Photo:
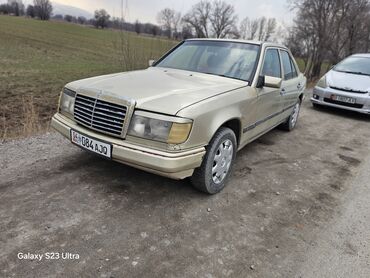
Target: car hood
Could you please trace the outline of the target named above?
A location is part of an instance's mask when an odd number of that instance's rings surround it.
[[[180,110],[188,106],[216,95],[248,85],[248,82],[223,77],[174,69],[158,68],[152,67],[145,70],[127,72],[95,77],[72,82],[66,85],[69,89],[76,91],[93,92],[100,91],[101,94],[108,94],[114,97],[125,97],[136,101],[136,108],[167,114],[174,115]]]
[[[343,89],[350,90],[366,92],[370,92],[370,76],[354,74],[347,73],[331,70],[327,75],[327,82],[330,86]]]

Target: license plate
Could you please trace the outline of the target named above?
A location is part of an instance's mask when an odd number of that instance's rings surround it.
[[[71,130],[71,142],[85,149],[105,157],[110,158],[111,158],[112,150],[112,145],[95,139],[79,133],[73,130]]]
[[[344,96],[332,95],[332,99],[338,101],[346,103],[354,104],[356,103],[356,99],[354,98],[346,97]]]

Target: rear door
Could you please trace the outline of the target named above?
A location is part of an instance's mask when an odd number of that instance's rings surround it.
[[[289,52],[281,49],[280,52],[281,59],[283,71],[283,79],[281,91],[282,101],[284,110],[289,110],[294,106],[298,99],[299,93],[303,84],[300,84],[300,79],[298,73],[299,72],[296,65]]]

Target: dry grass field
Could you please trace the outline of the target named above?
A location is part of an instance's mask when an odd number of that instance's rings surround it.
[[[44,22],[20,17],[0,16],[0,140],[26,136],[48,130],[49,121],[56,108],[59,93],[64,84],[74,80],[92,76],[135,69],[146,68],[149,59],[157,59],[165,52],[176,44],[176,42],[160,38],[141,36],[131,33],[108,30],[99,30],[89,27],[61,22]]]

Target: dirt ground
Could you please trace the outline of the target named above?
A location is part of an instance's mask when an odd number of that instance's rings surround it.
[[[346,213],[351,203],[358,199],[368,203],[370,193],[365,184],[362,191],[356,189],[358,175],[364,175],[364,168],[369,158],[370,117],[331,109],[313,109],[306,99],[297,129],[290,133],[274,130],[239,152],[233,174],[228,187],[220,194],[209,196],[194,190],[187,181],[173,181],[105,160],[83,151],[55,133],[0,144],[0,276],[5,277],[196,277],[331,277],[370,277],[370,239],[362,238],[370,234],[357,233],[362,243],[347,241],[356,240],[351,229],[335,230],[346,215],[358,229],[368,229],[370,221],[367,217],[356,218],[356,207],[352,207],[352,215]],[[327,258],[342,253],[344,260],[363,262],[358,264],[346,264],[348,274],[332,272],[328,267],[320,266],[319,254]],[[18,259],[19,253],[45,254],[42,260]],[[46,254],[52,252],[71,256],[64,259],[45,259]],[[341,238],[333,244],[327,238],[331,233]],[[313,267],[318,271],[308,274]]]

